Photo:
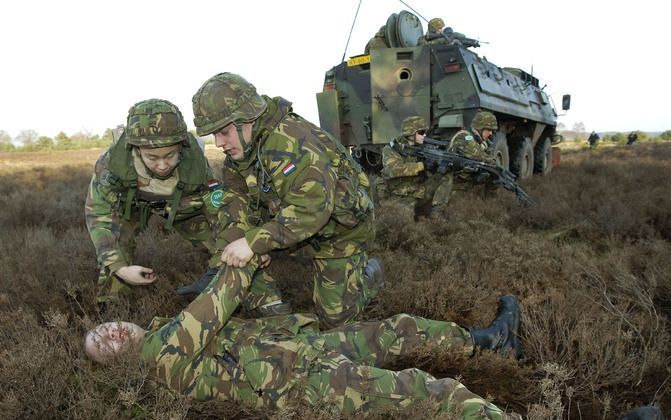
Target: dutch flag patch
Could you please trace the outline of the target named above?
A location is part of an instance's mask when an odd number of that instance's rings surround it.
[[[285,175],[283,176],[287,176],[292,173],[296,170],[296,165],[293,163],[289,163],[289,164],[285,166],[282,170],[282,173]]]
[[[219,188],[220,185],[219,181],[212,179],[213,180],[209,180],[207,183],[209,189],[212,190]]]

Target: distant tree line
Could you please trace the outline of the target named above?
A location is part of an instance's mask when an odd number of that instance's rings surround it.
[[[85,149],[94,148],[106,148],[116,140],[122,131],[123,125],[115,129],[106,129],[102,136],[85,132],[79,132],[70,136],[61,131],[53,138],[46,136],[40,136],[36,131],[31,129],[23,130],[14,138],[5,131],[0,129],[0,152],[16,151],[17,152],[33,152],[67,150]],[[206,136],[202,139],[205,144],[213,144],[213,136]]]
[[[570,130],[562,123],[559,123],[557,129],[561,133],[565,140],[572,141],[586,141],[589,135],[588,130],[583,122],[576,122]],[[637,141],[666,141],[671,140],[671,130],[667,130],[657,134],[658,133],[653,134],[639,130],[633,130],[637,135]],[[615,143],[619,145],[623,145],[627,143],[628,136],[631,132],[597,132],[600,136],[602,141]]]
[[[70,136],[61,131],[53,138],[46,136],[41,136],[33,129],[22,130],[14,139],[5,131],[0,129],[0,152],[14,151],[21,152],[68,150],[96,148],[107,148],[114,140],[115,130],[109,128],[101,135],[79,132]],[[576,122],[569,131],[563,123],[558,124],[558,130],[567,141],[586,141],[589,134],[583,122]],[[655,135],[637,129],[638,141],[652,141],[671,140],[671,129]],[[629,132],[608,132],[600,133],[601,141],[608,141],[622,145],[626,144]],[[213,136],[207,136],[202,140],[207,144],[213,144]]]
[[[102,136],[96,134],[94,135],[84,132],[79,132],[70,136],[61,131],[54,138],[46,136],[40,136],[35,130],[27,129],[20,132],[14,139],[4,130],[0,130],[0,151],[11,151],[24,152],[43,151],[66,150],[97,148],[104,148],[109,146],[113,141],[113,129],[106,129]]]

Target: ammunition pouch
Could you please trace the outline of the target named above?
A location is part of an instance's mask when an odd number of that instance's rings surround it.
[[[139,210],[140,218],[140,229],[143,230],[147,227],[150,214],[156,214],[164,216],[167,204],[167,200],[157,200],[153,201],[141,200],[137,200],[135,204]]]
[[[337,175],[335,205],[332,214],[333,219],[340,224],[351,228],[356,226],[362,221],[367,219],[372,212],[374,207],[372,196],[370,183],[366,175],[348,155],[342,154],[337,169]]]

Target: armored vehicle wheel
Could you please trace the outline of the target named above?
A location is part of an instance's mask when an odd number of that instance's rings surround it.
[[[514,144],[514,149],[510,161],[510,169],[519,179],[531,177],[533,175],[534,165],[534,151],[530,138],[525,138],[523,139],[518,139]]]
[[[497,132],[492,145],[492,154],[494,157],[497,165],[507,170],[509,169],[510,162],[508,145],[505,133]]]
[[[552,154],[551,143],[550,138],[546,138],[539,141],[534,150],[534,172],[539,173],[543,175],[549,175],[552,170]]]

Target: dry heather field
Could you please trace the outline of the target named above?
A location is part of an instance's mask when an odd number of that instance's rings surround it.
[[[613,419],[639,404],[658,404],[666,414],[671,413],[671,279],[671,144],[660,143],[565,153],[551,176],[523,181],[523,187],[539,204],[525,208],[518,206],[512,194],[502,189],[486,199],[479,192],[459,193],[432,220],[413,224],[411,207],[391,200],[377,205],[377,240],[371,254],[381,257],[386,267],[386,288],[364,316],[376,319],[403,312],[480,327],[488,324],[495,314],[498,297],[509,292],[519,296],[523,311],[522,340],[526,357],[520,362],[485,352],[470,358],[420,352],[390,367],[417,366],[438,376],[457,377],[469,388],[500,405],[532,419]],[[154,223],[139,241],[137,262],[158,270],[159,280],[101,316],[93,302],[97,272],[95,254],[84,225],[83,206],[92,166],[100,150],[39,154],[0,154],[0,418],[120,419],[127,418],[334,419],[335,414],[296,405],[280,412],[262,412],[228,402],[198,402],[174,395],[152,380],[133,357],[113,367],[95,367],[82,352],[83,332],[101,321],[124,319],[146,325],[153,315],[173,315],[188,303],[174,294],[174,289],[201,275],[207,256]],[[278,252],[271,267],[287,296],[303,311],[311,310],[309,275],[302,263]],[[412,411],[386,413],[378,418],[431,418],[417,408]]]

